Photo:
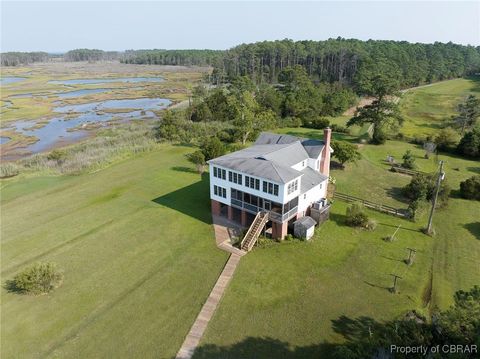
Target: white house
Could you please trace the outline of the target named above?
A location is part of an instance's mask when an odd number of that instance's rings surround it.
[[[330,146],[331,131],[328,127],[324,132],[324,140],[322,141],[269,133],[261,133],[253,146],[208,161],[210,177],[210,193],[212,209],[212,214],[224,216],[245,226],[249,226],[258,212],[269,211],[269,225],[272,230],[272,238],[282,238],[286,235],[289,224],[304,216],[309,214],[311,207],[316,203],[316,207],[321,206],[326,197],[330,163],[330,156],[333,151]]]

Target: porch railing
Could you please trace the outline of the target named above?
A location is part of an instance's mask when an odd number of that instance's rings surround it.
[[[249,212],[256,214],[262,211],[266,211],[265,209],[245,202],[232,198],[231,199],[231,204],[232,206],[240,209],[244,209]],[[296,206],[284,214],[277,213],[269,210],[269,218],[275,221],[283,222],[288,219],[296,213],[298,209],[298,206]]]

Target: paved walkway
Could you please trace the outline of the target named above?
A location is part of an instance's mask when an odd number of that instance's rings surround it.
[[[231,254],[225,266],[209,296],[202,308],[176,356],[176,359],[189,359],[193,356],[194,352],[200,341],[204,333],[209,322],[213,315],[220,300],[234,273],[241,256],[235,254]]]
[[[240,256],[247,254],[248,253],[235,247],[232,244],[233,239],[240,236],[242,232],[242,228],[237,224],[223,217],[217,216],[212,216],[216,242],[217,247],[232,254],[236,254]]]

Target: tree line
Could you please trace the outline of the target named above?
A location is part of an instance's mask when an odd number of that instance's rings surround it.
[[[410,87],[431,82],[474,74],[480,70],[480,47],[466,46],[450,43],[441,43],[427,44],[391,41],[370,40],[366,41],[339,38],[323,41],[294,41],[290,40],[268,41],[240,45],[225,52],[222,60],[215,65],[214,80],[218,82],[227,81],[233,77],[247,75],[257,82],[265,82],[274,83],[278,81],[278,76],[284,68],[298,65],[302,66],[314,81],[325,82],[338,82],[352,86],[360,93],[366,92],[362,78],[369,77],[372,72],[389,74],[389,76],[397,78],[401,87]]]
[[[31,63],[48,61],[50,55],[45,52],[7,52],[0,54],[1,64],[3,66],[13,66],[26,65]]]
[[[120,52],[114,51],[105,51],[97,49],[75,49],[71,50],[64,54],[64,60],[67,61],[79,62],[80,61],[106,61],[119,60],[122,56]]]
[[[213,66],[219,61],[220,61],[223,55],[223,51],[219,50],[169,50],[156,49],[152,50],[130,50],[126,51],[124,56],[120,61],[124,63],[137,64],[175,65],[186,66]]]

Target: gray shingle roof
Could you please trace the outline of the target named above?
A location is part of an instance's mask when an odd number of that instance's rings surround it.
[[[261,132],[254,144],[256,145],[275,144],[288,144],[301,140],[301,138],[289,135],[277,134],[265,132]]]
[[[267,160],[276,162],[286,166],[290,167],[303,161],[308,159],[308,154],[300,143],[301,142],[297,141],[287,145],[275,145],[275,147],[281,147],[274,151],[266,154],[261,157]]]
[[[271,180],[277,183],[286,183],[302,175],[302,173],[289,167],[280,165],[274,162],[257,158],[249,158],[229,157],[227,155],[208,161],[213,164],[214,164],[255,176]]]
[[[320,154],[324,147],[324,143],[323,141],[305,138],[292,136],[291,135],[275,134],[266,132],[262,132],[259,136],[257,140],[255,141],[255,145],[260,145],[283,144],[290,144],[299,141],[302,145],[310,158],[318,158]]]
[[[298,177],[307,175],[309,177],[305,186],[303,177],[301,187],[302,193],[320,183],[327,178],[312,169],[300,171],[296,170],[290,167],[312,157],[317,158],[324,146],[323,142],[314,140],[305,139],[288,135],[282,135],[262,132],[253,146],[210,160],[209,163],[218,165],[227,168],[255,176],[271,180],[278,183],[286,183]]]
[[[316,225],[317,223],[314,219],[308,216],[305,216],[301,218],[294,222],[294,226],[296,226],[300,225],[305,228],[307,229],[311,227]]]
[[[308,191],[328,179],[328,177],[313,169],[309,167],[307,167],[300,172],[303,174],[301,182],[301,186],[300,190],[302,194]]]
[[[304,147],[310,158],[318,158],[324,147],[324,142],[322,141],[310,139],[306,139],[302,140],[302,146]]]

